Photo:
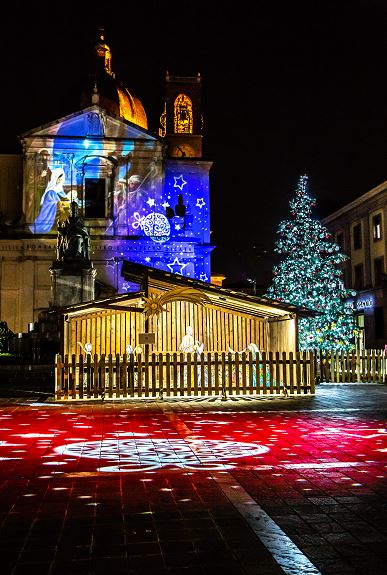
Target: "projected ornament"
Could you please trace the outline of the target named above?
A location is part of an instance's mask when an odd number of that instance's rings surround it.
[[[133,437],[126,439],[105,439],[101,441],[79,442],[57,447],[56,451],[62,455],[100,460],[104,460],[109,464],[99,468],[99,472],[131,472],[152,470],[164,467],[179,469],[183,468],[193,470],[212,470],[232,468],[233,464],[232,459],[237,458],[259,456],[269,451],[268,447],[252,443],[244,443],[235,441],[183,439],[166,439],[137,437]]]
[[[150,214],[143,218],[142,222],[144,233],[149,237],[155,242],[161,243],[167,241],[170,236],[170,225],[168,219],[162,214],[155,212]]]

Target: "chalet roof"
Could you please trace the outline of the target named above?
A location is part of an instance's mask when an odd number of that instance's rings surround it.
[[[120,294],[87,302],[79,303],[64,307],[56,311],[63,315],[79,316],[103,310],[120,311],[131,311],[140,313],[144,311],[143,301],[148,289],[152,289],[163,291],[179,286],[188,286],[204,292],[210,299],[212,305],[235,312],[242,313],[268,319],[268,321],[280,321],[294,317],[309,317],[315,315],[315,311],[290,304],[280,302],[261,296],[257,296],[235,291],[202,281],[189,278],[127,261],[123,261],[121,274],[126,280],[139,285],[139,291]]]
[[[146,295],[149,288],[161,291],[167,291],[176,287],[188,286],[204,292],[210,299],[212,305],[235,312],[266,318],[270,321],[280,321],[294,317],[310,317],[318,313],[313,310],[277,301],[261,296],[256,296],[232,290],[202,281],[189,278],[180,275],[159,270],[124,260],[121,273],[126,280],[139,285],[138,291],[115,295],[110,297],[98,299],[88,302],[79,303],[51,311],[64,315],[79,316],[103,310],[118,311],[130,311],[143,313],[144,309],[143,299]]]
[[[213,284],[157,269],[128,261],[124,261],[122,266],[121,275],[128,281],[139,284],[141,290],[145,292],[147,286],[163,290],[178,286],[188,286],[204,292],[209,296],[213,304],[232,310],[270,318],[277,318],[294,314],[300,317],[310,317],[318,313],[313,310],[286,303],[276,301],[267,297],[248,294],[226,288]]]

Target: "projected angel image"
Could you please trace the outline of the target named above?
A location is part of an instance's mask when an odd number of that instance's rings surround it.
[[[50,180],[47,185],[44,193],[41,199],[40,205],[41,205],[40,211],[34,222],[30,227],[30,230],[34,233],[46,233],[51,230],[55,222],[59,203],[61,203],[63,208],[70,206],[70,200],[63,187],[65,179],[64,169],[60,168],[56,168],[52,170]]]

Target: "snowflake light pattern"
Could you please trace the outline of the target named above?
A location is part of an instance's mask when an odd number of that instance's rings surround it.
[[[99,472],[129,472],[153,470],[164,467],[173,468],[183,468],[191,470],[211,470],[226,469],[234,467],[230,460],[235,458],[259,456],[268,451],[268,447],[256,444],[233,441],[185,439],[165,439],[136,437],[135,442],[132,438],[124,439],[105,439],[101,441],[79,442],[58,447],[54,450],[63,455],[104,460],[109,464],[99,468]]]

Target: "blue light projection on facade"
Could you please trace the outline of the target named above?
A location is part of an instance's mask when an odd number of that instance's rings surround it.
[[[26,225],[33,234],[56,234],[58,220],[63,221],[67,218],[71,201],[77,201],[82,216],[90,231],[92,248],[98,244],[98,249],[92,253],[92,259],[97,269],[97,278],[121,292],[133,289],[120,277],[120,268],[124,259],[207,282],[211,276],[210,255],[209,169],[210,163],[188,159],[164,159],[163,142],[145,130],[108,114],[96,104],[80,113],[69,116],[54,125],[44,126],[24,137],[26,144]],[[63,186],[52,182],[59,169],[63,172]],[[44,210],[43,205],[50,194],[50,209]],[[49,193],[50,185],[54,191]]]
[[[63,168],[53,168],[50,173],[51,173],[50,179],[42,196],[40,203],[40,211],[32,226],[30,226],[30,230],[34,233],[45,233],[50,231],[54,224],[57,211],[57,206],[58,202],[68,205],[70,200],[63,188],[65,174]]]

